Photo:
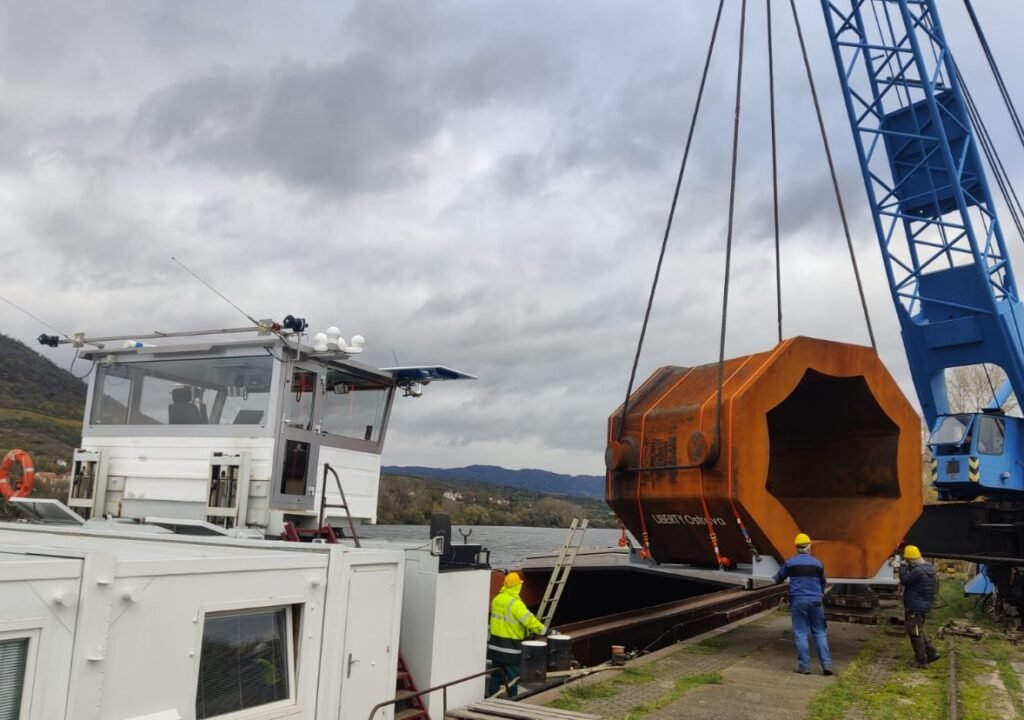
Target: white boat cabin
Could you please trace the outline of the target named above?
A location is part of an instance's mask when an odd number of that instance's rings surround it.
[[[74,338],[81,357],[93,362],[80,448],[75,452],[68,504],[83,517],[163,518],[244,534],[279,536],[288,521],[300,529],[319,529],[327,524],[348,531],[348,521],[375,523],[382,449],[396,389],[417,397],[427,382],[473,377],[441,366],[379,369],[356,362],[350,356],[362,350],[362,337],[349,348],[333,328],[304,345],[301,333],[282,331],[278,325],[261,322],[259,327],[207,333],[160,334],[112,348],[109,342],[126,338]],[[259,333],[252,337],[237,337],[241,330]]]

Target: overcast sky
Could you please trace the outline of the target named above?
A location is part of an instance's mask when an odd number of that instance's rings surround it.
[[[477,374],[477,382],[430,385],[422,399],[397,401],[384,462],[446,466],[486,463],[586,474],[602,473],[606,420],[624,394],[715,9],[713,0],[536,2],[385,0],[347,2],[128,2],[68,3],[8,0],[0,6],[0,293],[67,333],[113,334],[239,325],[244,319],[170,260],[177,256],[255,318],[305,315],[315,331],[332,324],[367,337],[365,362],[384,365],[442,363]],[[786,2],[775,2],[785,332],[867,344],[867,337]],[[717,360],[739,1],[730,0],[639,374],[640,381],[659,365],[697,365]],[[726,355],[764,351],[776,342],[764,3],[750,2],[736,234]],[[844,190],[882,359],[909,393],[909,378],[817,1],[798,1]],[[947,33],[1015,178],[1023,167],[960,2],[943,1]],[[1019,30],[1024,10],[1010,0],[976,2],[1013,94],[1023,103]],[[45,327],[0,303],[0,331],[30,343]],[[44,351],[65,366],[70,355]]]

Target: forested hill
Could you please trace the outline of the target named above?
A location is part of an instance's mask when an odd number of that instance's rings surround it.
[[[380,524],[427,524],[432,512],[447,512],[455,525],[505,525],[539,527],[568,527],[573,518],[588,518],[591,527],[617,527],[617,519],[602,499],[560,496],[488,483],[447,479],[437,479],[385,474],[381,478],[378,518]]]
[[[79,445],[86,394],[86,384],[18,340],[0,334],[0,454],[18,446],[33,455],[37,470],[52,470],[57,460],[70,461],[74,448]]]
[[[467,467],[446,469],[410,466],[406,467],[390,466],[383,468],[384,472],[391,474],[425,478],[436,480],[453,480],[483,483],[523,489],[536,492],[577,497],[604,498],[605,480],[604,476],[568,475],[535,469],[512,470],[497,466],[485,465],[472,465]]]

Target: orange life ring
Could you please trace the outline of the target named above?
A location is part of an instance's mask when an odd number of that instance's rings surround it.
[[[26,451],[19,449],[13,449],[6,454],[0,464],[0,494],[5,500],[14,497],[25,497],[30,494],[34,481],[35,470],[32,459]],[[22,469],[22,477],[17,489],[13,488],[8,479],[10,470],[15,463],[19,464]]]

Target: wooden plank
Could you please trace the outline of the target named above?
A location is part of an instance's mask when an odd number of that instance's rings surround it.
[[[455,718],[461,720],[494,720],[495,716],[487,714],[487,715],[470,711],[463,708],[448,710],[445,718]]]
[[[448,711],[448,717],[461,718],[468,720],[583,720],[596,717],[591,715],[582,715],[578,714],[569,718],[561,715],[525,714],[513,710],[476,708],[471,706],[467,708],[461,708]]]
[[[501,707],[524,710],[528,712],[531,710],[541,712],[545,718],[563,718],[567,720],[601,720],[598,716],[539,705],[530,705],[522,702],[518,702],[501,699],[489,699],[480,702],[480,704],[494,704]]]
[[[475,712],[488,714],[492,717],[507,718],[511,720],[600,720],[599,716],[533,705],[504,700],[486,700],[468,705],[465,709]]]

